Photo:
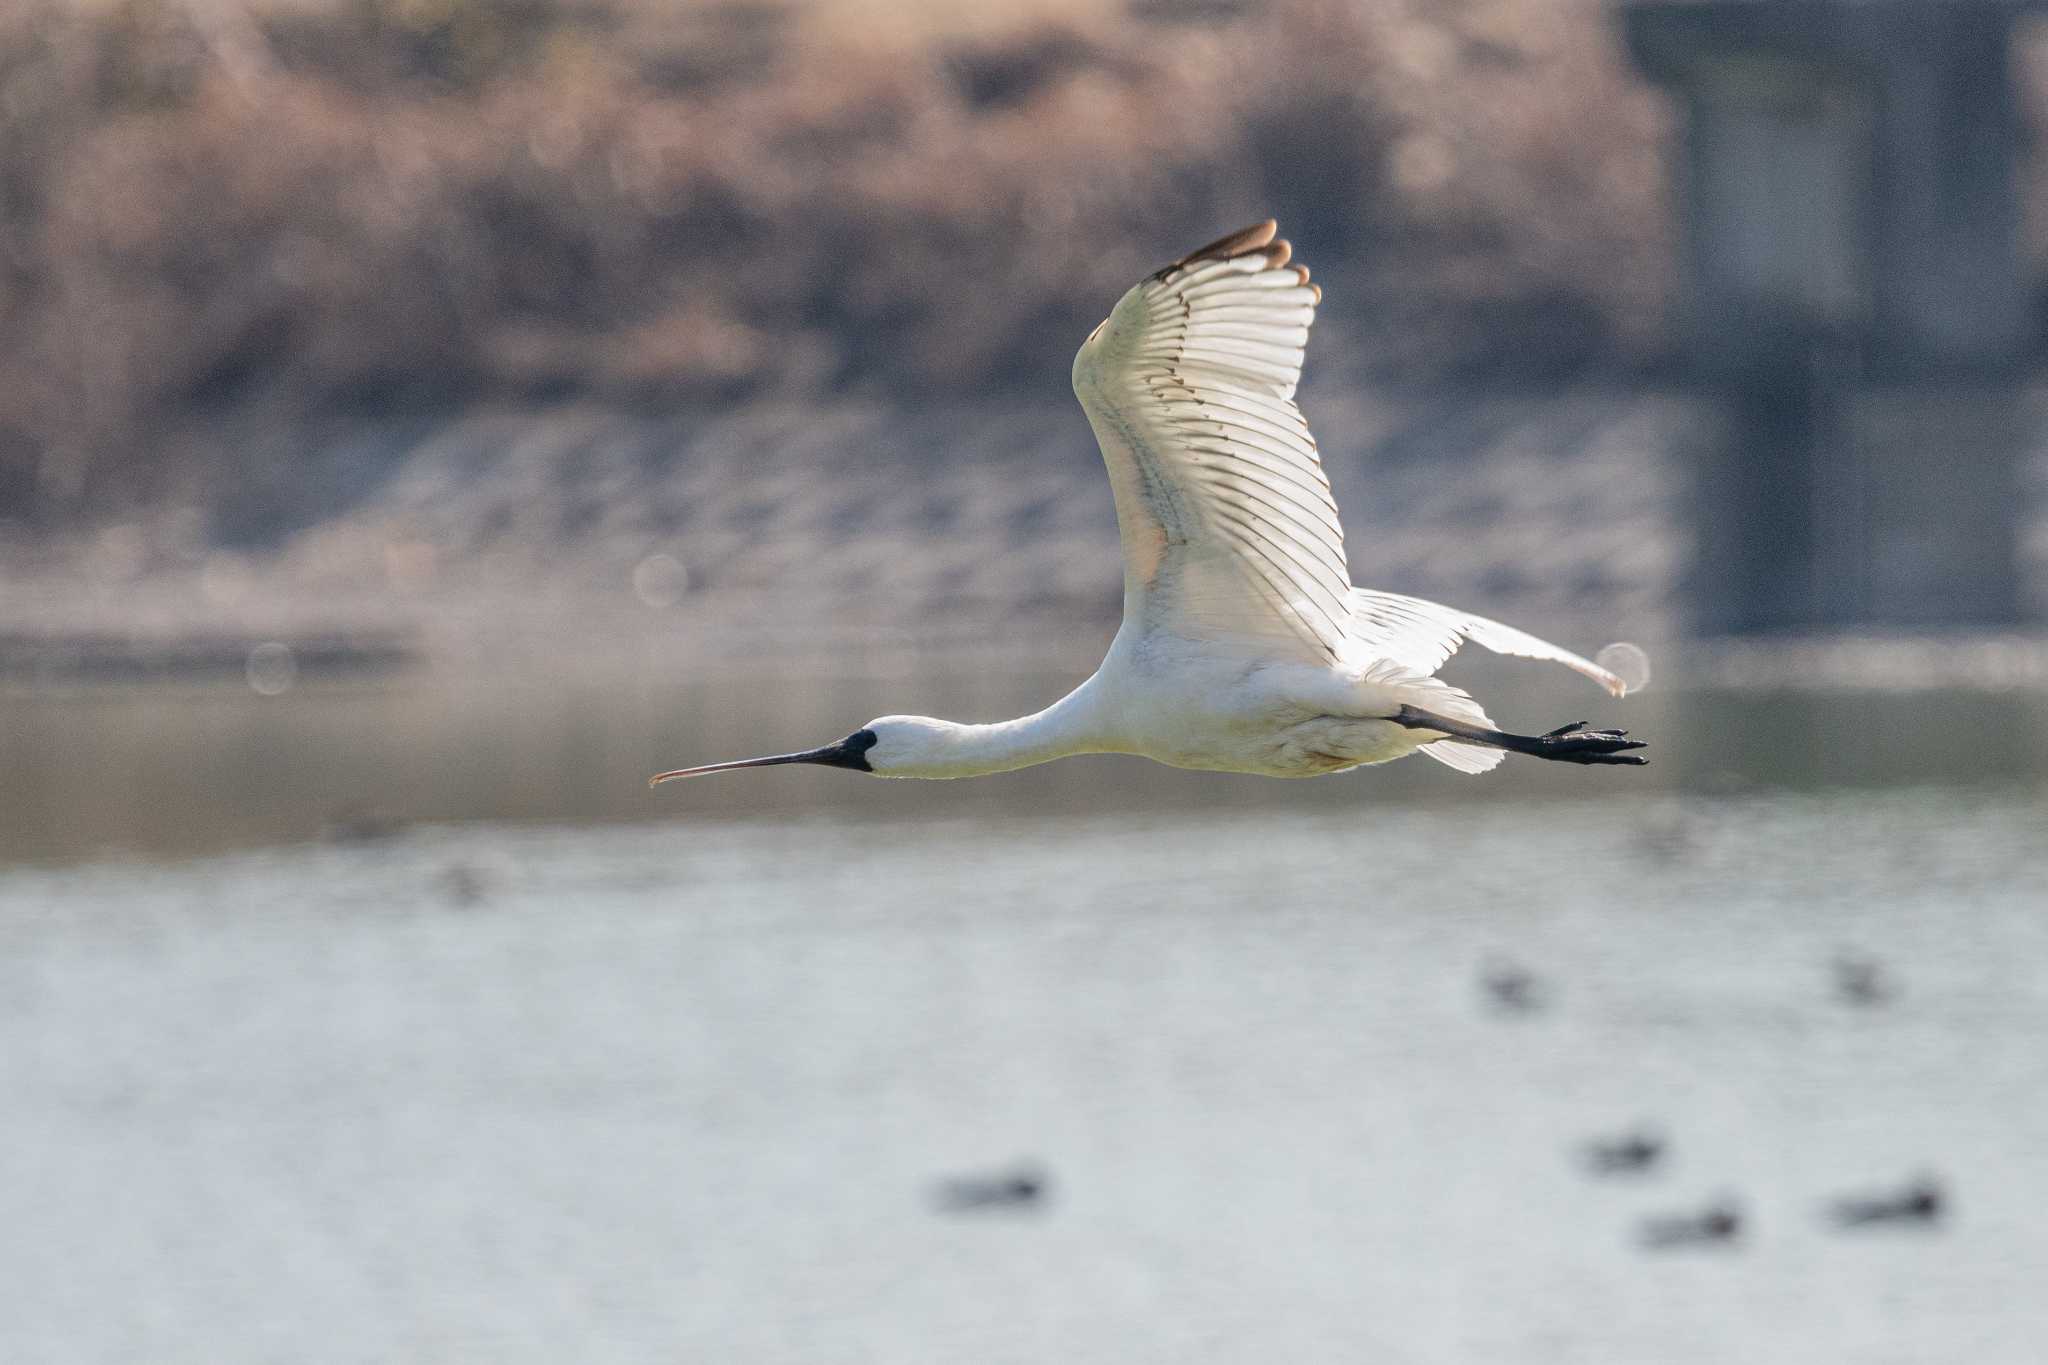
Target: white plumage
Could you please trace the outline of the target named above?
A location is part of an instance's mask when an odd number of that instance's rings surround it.
[[[1470,695],[1432,676],[1467,639],[1496,652],[1564,664],[1622,696],[1624,681],[1591,661],[1504,624],[1420,599],[1351,586],[1338,512],[1308,427],[1293,399],[1319,294],[1269,220],[1189,254],[1130,289],[1084,343],[1073,365],[1073,385],[1098,439],[1114,494],[1124,561],[1124,619],[1100,669],[1072,693],[1034,717],[970,726],[923,717],[887,716],[824,748],[660,774],[655,781],[738,767],[814,762],[895,776],[953,777],[1003,771],[1085,751],[1134,753],[1176,766],[1290,776],[1321,774],[1422,752],[1464,772],[1489,770],[1509,751],[1582,763],[1641,764],[1622,732],[1568,726],[1538,737],[1499,732]]]

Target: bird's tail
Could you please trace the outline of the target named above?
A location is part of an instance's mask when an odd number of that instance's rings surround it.
[[[1490,729],[1497,728],[1477,701],[1467,692],[1436,677],[1405,680],[1402,687],[1413,692],[1413,705],[1442,717]],[[1505,758],[1505,752],[1499,749],[1450,739],[1441,739],[1424,744],[1419,752],[1463,773],[1481,773],[1491,770]]]

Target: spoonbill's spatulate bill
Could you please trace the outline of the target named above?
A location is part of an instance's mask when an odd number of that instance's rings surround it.
[[[1433,676],[1461,643],[1568,666],[1621,697],[1625,681],[1597,664],[1517,629],[1433,602],[1351,586],[1337,509],[1308,428],[1293,400],[1319,291],[1269,219],[1185,256],[1130,289],[1077,353],[1072,381],[1100,444],[1115,499],[1124,563],[1124,619],[1099,670],[1067,696],[1031,717],[990,724],[963,724],[920,716],[885,716],[822,748],[660,773],[652,783],[743,767],[812,763],[895,777],[951,778],[1002,772],[1082,753],[1135,753],[1177,767],[1293,777],[1325,774],[1420,752],[1464,773],[1489,770],[1510,752],[1581,764],[1643,764],[1624,732],[1567,725],[1536,736],[1499,731],[1470,694]]]

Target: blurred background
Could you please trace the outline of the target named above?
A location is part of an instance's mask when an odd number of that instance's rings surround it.
[[[779,1360],[2036,1361],[2048,1189],[2048,406],[2041,321],[2048,262],[2048,9],[2016,0],[808,0],[14,0],[0,14],[0,1023],[0,1355],[22,1360]],[[1286,784],[1092,757],[971,784],[879,783],[798,768],[646,792],[652,770],[821,743],[891,711],[985,720],[1039,708],[1094,668],[1121,609],[1113,507],[1067,372],[1079,342],[1134,280],[1195,245],[1270,215],[1326,289],[1300,396],[1343,510],[1354,578],[1503,618],[1588,653],[1617,638],[1648,649],[1653,686],[1617,704],[1553,670],[1461,656],[1448,671],[1519,731],[1582,716],[1652,742],[1643,772],[1517,764],[1473,780],[1422,763]]]

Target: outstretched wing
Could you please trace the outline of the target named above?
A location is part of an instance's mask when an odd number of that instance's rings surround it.
[[[1599,683],[1617,698],[1625,694],[1628,686],[1616,674],[1580,656],[1510,626],[1423,599],[1359,588],[1352,591],[1351,635],[1358,647],[1424,677],[1434,674],[1467,639],[1497,653],[1562,664]]]
[[[1131,289],[1082,347],[1074,364],[1073,384],[1099,441],[1114,491],[1124,558],[1126,622],[1191,639],[1246,641],[1266,653],[1326,665],[1346,650],[1352,593],[1337,510],[1312,436],[1293,398],[1320,289],[1308,283],[1307,268],[1288,265],[1290,249],[1270,219],[1187,255]]]

